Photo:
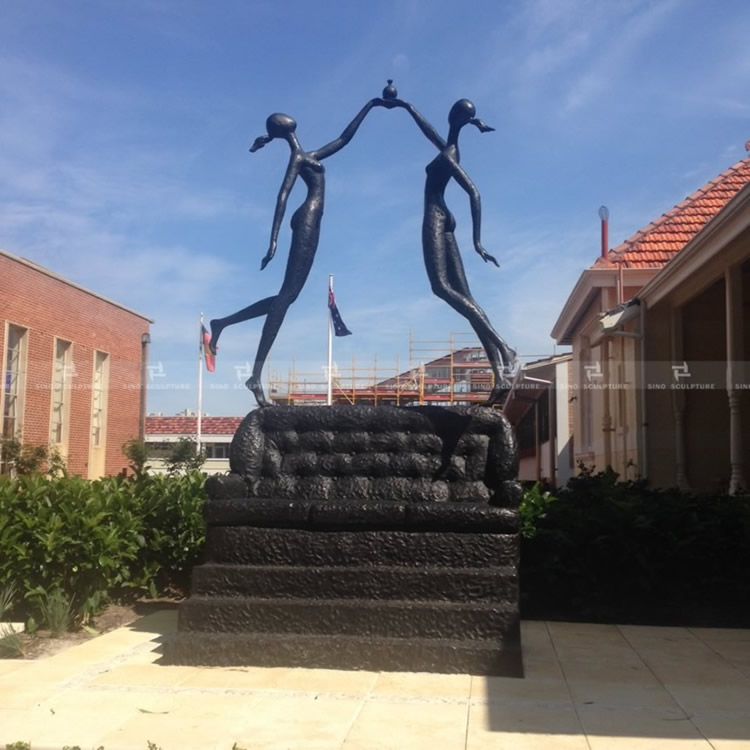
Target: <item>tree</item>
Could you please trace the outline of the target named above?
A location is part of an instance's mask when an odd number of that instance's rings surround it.
[[[125,443],[122,448],[122,452],[128,460],[131,470],[137,477],[141,477],[147,473],[146,465],[149,459],[149,454],[148,447],[143,439],[139,438],[133,438]]]
[[[54,446],[42,444],[36,445],[29,443],[22,444],[17,438],[3,438],[0,442],[0,455],[2,459],[2,464],[10,470],[14,475],[24,475],[45,473],[52,476],[66,473],[66,462],[64,458]]]
[[[165,459],[165,463],[170,474],[186,473],[201,469],[206,457],[203,451],[197,451],[197,444],[193,439],[187,438],[181,438],[174,446],[169,456]]]

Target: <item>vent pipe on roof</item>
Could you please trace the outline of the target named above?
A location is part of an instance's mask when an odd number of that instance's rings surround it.
[[[601,206],[599,209],[598,214],[601,220],[601,257],[607,261],[609,253],[608,240],[608,228],[609,212],[607,206]]]

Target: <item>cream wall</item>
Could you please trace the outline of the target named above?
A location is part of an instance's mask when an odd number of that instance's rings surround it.
[[[638,447],[639,415],[639,402],[638,385],[639,379],[640,345],[637,338],[639,322],[626,325],[627,336],[615,335],[602,337],[599,324],[599,313],[616,305],[615,290],[605,289],[597,304],[589,308],[587,321],[573,340],[573,390],[576,395],[575,461],[600,471],[610,466],[624,478],[633,479],[640,475]]]

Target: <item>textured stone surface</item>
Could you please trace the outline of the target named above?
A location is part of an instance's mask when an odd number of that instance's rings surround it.
[[[209,563],[194,569],[192,592],[194,596],[211,596],[220,591],[222,596],[307,599],[312,598],[333,599],[410,600],[474,602],[489,601],[515,602],[518,596],[518,576],[515,567],[460,568],[387,566],[307,567],[281,566],[250,566]]]
[[[517,565],[518,539],[517,534],[472,534],[448,532],[354,531],[321,532],[294,529],[243,527],[209,527],[207,537],[207,553],[209,561],[239,564],[311,566],[315,567],[357,565],[391,565],[453,567],[490,567],[506,565]]]
[[[499,602],[450,602],[355,599],[295,599],[248,597],[192,597],[181,605],[179,612],[179,626],[181,630],[231,633],[258,632],[396,637],[404,638],[499,639],[518,622],[513,607]]]
[[[512,430],[501,413],[485,408],[412,408],[339,406],[335,407],[277,407],[251,412],[238,430],[231,448],[232,475],[208,480],[206,563],[194,571],[192,597],[180,605],[178,635],[164,646],[166,661],[173,663],[228,665],[244,664],[522,675],[518,605],[519,501],[516,448]]]
[[[236,474],[231,474],[227,475],[214,475],[207,478],[205,485],[206,491],[210,498],[216,500],[220,500],[230,498],[240,498],[247,497],[247,488],[243,478]]]
[[[399,503],[392,501],[366,502],[344,501],[277,500],[264,498],[228,498],[211,500],[206,506],[205,517],[209,526],[244,526],[336,530],[368,529],[372,530],[397,529],[413,531],[440,531],[506,533],[517,532],[519,525],[518,513],[510,508],[500,508],[484,504],[454,503]]]
[[[260,633],[231,634],[202,632],[197,633],[185,632],[178,639],[165,644],[170,664],[208,664],[218,666],[249,664],[272,667],[293,665],[301,667],[357,670],[455,673],[523,677],[520,638],[513,633],[502,642],[418,638],[414,639],[343,636]]]
[[[325,408],[280,406],[252,411],[238,429],[230,450],[231,471],[245,479],[249,496],[290,499],[419,502],[431,501],[480,502],[511,506],[516,498],[504,483],[515,479],[517,471],[517,452],[513,430],[501,412],[481,407],[407,407],[339,405]]]

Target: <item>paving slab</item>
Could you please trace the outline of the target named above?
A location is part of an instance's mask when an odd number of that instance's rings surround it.
[[[303,750],[490,750],[668,750],[750,750],[750,631],[532,622],[522,622],[525,678],[257,667],[183,667],[160,664],[162,643],[177,629],[174,610],[151,614],[125,627],[39,660],[0,661],[0,746],[19,741],[31,742],[32,750],[60,750],[64,745],[111,750],[146,750],[149,742],[164,750],[298,749]]]

